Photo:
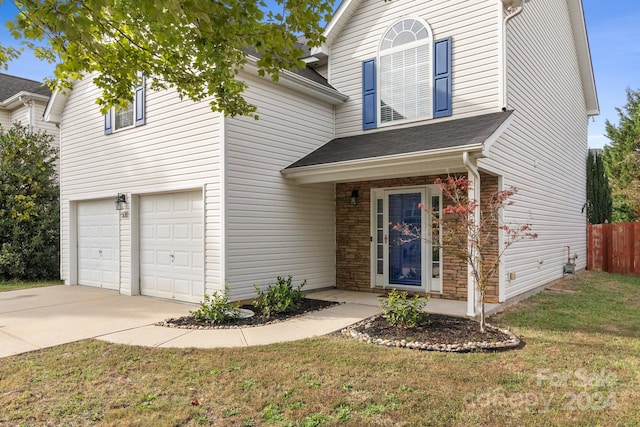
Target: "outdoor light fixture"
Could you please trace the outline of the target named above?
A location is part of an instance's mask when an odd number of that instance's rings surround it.
[[[356,205],[359,196],[359,192],[357,189],[353,189],[351,194],[350,201],[351,205]]]
[[[116,210],[120,211],[124,209],[125,208],[126,198],[125,194],[119,192],[115,200]]]

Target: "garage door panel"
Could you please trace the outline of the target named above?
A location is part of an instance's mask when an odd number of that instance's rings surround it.
[[[78,202],[77,207],[78,255],[78,284],[113,289],[119,289],[118,217],[111,200],[97,200],[93,201]]]
[[[158,267],[162,267],[169,268],[172,266],[172,255],[170,251],[166,250],[160,250],[156,252],[155,257],[155,262]]]
[[[203,278],[203,230],[202,194],[198,191],[147,196],[140,196],[140,206],[141,294],[195,302],[201,301],[204,287]]]
[[[191,228],[190,224],[186,223],[182,224],[178,224],[174,225],[173,230],[173,238],[178,240],[182,239],[185,240],[190,240],[192,237]]]
[[[170,240],[172,236],[171,230],[171,226],[167,224],[160,224],[155,226],[155,235],[156,239],[165,239]]]

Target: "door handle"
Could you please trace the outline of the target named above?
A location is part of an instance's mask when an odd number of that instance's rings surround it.
[[[387,244],[388,242],[388,237],[385,233],[384,238],[384,243]]]

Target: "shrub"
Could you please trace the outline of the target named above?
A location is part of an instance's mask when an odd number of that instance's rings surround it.
[[[196,321],[200,322],[223,323],[237,319],[240,315],[240,309],[238,304],[229,303],[228,291],[229,293],[229,286],[227,283],[224,292],[215,291],[212,296],[205,294],[204,297],[204,301],[200,302],[200,308],[197,310],[191,312],[191,313]]]
[[[381,299],[379,302],[384,319],[391,325],[405,328],[415,326],[420,319],[428,314],[420,312],[426,305],[429,299],[428,297],[420,297],[416,295],[410,298],[408,297],[408,293],[404,291],[400,291],[393,289],[389,294],[387,299]]]
[[[290,312],[300,307],[302,302],[303,296],[301,289],[306,283],[305,279],[295,290],[293,287],[291,274],[285,278],[278,276],[275,285],[270,285],[265,292],[261,291],[257,284],[253,286],[259,296],[252,303],[262,315],[269,317],[274,314]]]
[[[59,189],[56,177],[56,167],[57,151],[51,146],[52,136],[42,132],[33,132],[16,122],[11,128],[0,127],[0,280],[38,280],[59,278]]]

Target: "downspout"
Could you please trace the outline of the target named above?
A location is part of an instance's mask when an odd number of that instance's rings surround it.
[[[28,126],[30,131],[32,131],[34,126],[33,121],[33,100],[31,99],[27,99],[20,95],[19,100],[19,101],[23,103],[23,105],[29,109],[28,112]]]
[[[478,208],[474,210],[473,214],[474,218],[473,218],[475,225],[480,224],[480,211],[479,207],[480,201],[480,176],[477,167],[471,159],[468,152],[466,150],[463,154],[463,163],[467,169],[471,183],[468,192],[468,197],[469,201],[476,200],[478,201]],[[479,294],[473,272],[472,266],[468,265],[467,299],[467,316],[474,317],[478,314]],[[469,253],[472,253],[472,247],[468,248]],[[475,258],[471,261],[475,263]],[[471,242],[467,243],[471,246]]]
[[[516,6],[512,5],[507,6],[510,1],[502,0],[503,6],[505,6],[507,15],[503,21],[503,39],[504,45],[502,51],[502,66],[503,98],[502,103],[504,112],[508,107],[508,98],[507,75],[507,48],[506,43],[507,29],[507,25],[509,21],[517,16],[522,12],[524,8],[522,0],[520,0],[520,5]]]

